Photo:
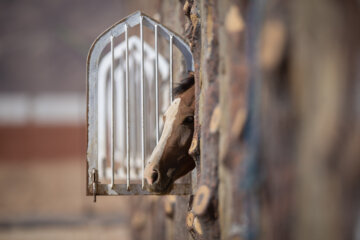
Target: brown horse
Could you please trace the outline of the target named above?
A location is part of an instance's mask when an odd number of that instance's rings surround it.
[[[174,90],[174,99],[169,107],[163,117],[164,121],[164,128],[160,139],[157,145],[153,151],[147,164],[145,171],[145,177],[147,181],[149,190],[151,191],[164,193],[170,190],[175,180],[183,176],[195,168],[195,162],[189,154],[188,151],[190,147],[194,130],[194,116],[195,102],[194,79],[192,74],[187,78],[183,79],[180,83]]]

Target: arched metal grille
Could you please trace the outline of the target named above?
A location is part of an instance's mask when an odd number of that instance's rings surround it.
[[[154,139],[157,143],[159,139],[161,128],[159,119],[160,107],[166,108],[172,100],[173,74],[173,46],[178,48],[185,61],[187,71],[194,71],[194,64],[192,54],[189,47],[183,39],[153,19],[140,12],[136,12],[115,24],[97,38],[90,49],[87,61],[87,124],[88,129],[87,162],[87,195],[105,195],[140,195],[153,194],[145,190],[144,171],[146,157],[145,152],[146,142]],[[189,194],[192,189],[191,183],[175,183],[173,190],[168,194]],[[158,48],[159,36],[168,41],[169,57],[164,57],[159,54]],[[154,42],[154,49],[144,41],[144,26],[153,32]],[[131,144],[141,142],[141,152],[135,156],[131,156]],[[129,29],[139,25],[139,32],[140,38],[133,36],[129,37]],[[159,91],[168,93],[168,101],[159,99]],[[150,95],[153,88],[155,92],[155,101],[147,101]],[[132,114],[133,110],[140,108],[141,113],[139,118]],[[166,90],[159,86],[163,81],[170,81]],[[140,101],[130,101],[131,95],[140,95]],[[148,109],[153,109],[155,122],[150,119]],[[116,46],[115,42],[120,36],[124,36],[124,41]],[[153,72],[147,68],[153,60],[155,66]],[[109,175],[110,183],[98,181],[100,179],[106,179]],[[110,44],[110,51],[102,57],[103,53]],[[108,169],[106,165],[107,160],[112,164]],[[138,170],[131,174],[132,166]],[[155,84],[154,88],[145,87]]]

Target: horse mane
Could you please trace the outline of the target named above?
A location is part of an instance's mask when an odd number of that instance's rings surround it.
[[[191,72],[189,75],[189,76],[181,80],[173,90],[173,95],[175,96],[179,95],[183,93],[193,86],[194,84],[194,76]]]

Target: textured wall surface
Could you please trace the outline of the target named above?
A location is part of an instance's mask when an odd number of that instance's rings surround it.
[[[190,151],[196,161],[198,172],[197,192],[189,198],[166,199],[163,206],[170,206],[166,225],[167,239],[185,239],[183,226],[187,226],[188,238],[203,239],[360,239],[359,219],[360,145],[360,88],[359,77],[360,37],[358,29],[360,6],[358,1],[353,0],[339,1],[335,0],[303,1],[294,0],[240,1],[189,0],[181,1],[158,2],[163,10],[162,20],[178,18],[171,26],[184,34],[191,46],[195,58],[196,104],[195,133]],[[170,6],[178,8],[176,17],[167,15],[165,10]]]

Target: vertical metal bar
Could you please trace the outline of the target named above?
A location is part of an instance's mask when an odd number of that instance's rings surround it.
[[[127,173],[126,177],[127,183],[127,190],[129,190],[130,184],[130,154],[129,129],[130,128],[129,123],[129,67],[128,48],[128,26],[129,25],[125,24],[125,31],[126,51],[126,146],[127,166]]]
[[[170,104],[173,100],[173,92],[172,94],[173,88],[173,35],[170,35],[170,44],[169,42],[170,48]]]
[[[144,120],[145,116],[144,101],[144,55],[144,48],[143,29],[143,16],[141,16],[140,19],[140,28],[141,48],[141,126],[142,146],[142,188],[144,188],[144,177],[145,159],[145,135]]]
[[[110,72],[111,78],[111,115],[110,124],[111,122],[110,131],[111,138],[110,143],[110,150],[111,170],[111,188],[115,187],[114,186],[114,139],[114,94],[115,90],[114,81],[114,37],[112,36],[110,37],[111,49],[111,74]]]
[[[156,103],[155,109],[156,117],[156,144],[158,144],[159,140],[159,97],[158,74],[158,26],[156,23],[155,28],[155,50],[156,54],[155,59],[155,85]]]

